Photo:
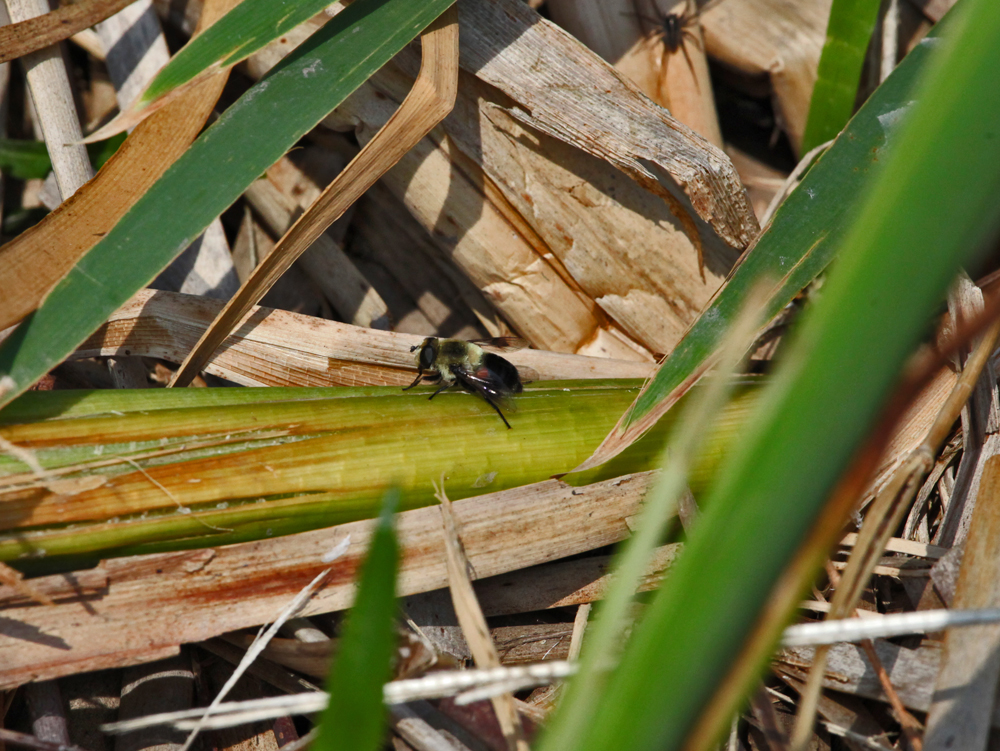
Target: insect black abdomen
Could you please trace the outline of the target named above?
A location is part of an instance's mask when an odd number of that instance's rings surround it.
[[[523,387],[517,369],[514,365],[501,356],[486,351],[483,355],[483,365],[498,377],[506,390],[512,393],[522,393]]]

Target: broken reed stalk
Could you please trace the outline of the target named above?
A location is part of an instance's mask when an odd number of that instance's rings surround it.
[[[9,454],[0,456],[0,496],[5,534],[0,537],[0,560],[17,560],[33,569],[74,566],[101,557],[230,543],[317,528],[370,515],[386,482],[398,482],[410,508],[433,502],[432,480],[446,472],[451,496],[458,498],[539,481],[571,466],[595,444],[629,402],[639,384],[531,384],[517,399],[517,413],[508,413],[510,432],[482,400],[470,394],[445,394],[428,403],[428,388],[403,393],[397,388],[315,390],[237,389],[53,394],[56,404],[47,406],[47,394],[34,394],[13,406],[0,437],[35,456],[41,473]],[[664,435],[656,432],[633,453],[579,483],[653,467]],[[740,420],[728,411],[727,426],[720,425],[719,439],[699,459],[696,487],[702,483]],[[735,409],[746,410],[751,393]]]
[[[68,198],[94,175],[85,147],[80,143],[82,132],[76,113],[73,95],[65,65],[58,46],[49,46],[24,55],[22,60],[35,111],[50,157],[61,202]],[[6,0],[8,11],[12,21],[20,22],[49,13],[46,0]]]
[[[458,67],[458,25],[457,8],[453,5],[421,35],[421,68],[412,90],[395,114],[299,218],[233,297],[182,364],[173,381],[172,386],[187,386],[214,351],[275,282],[327,227],[331,224],[406,153],[448,115],[454,105],[457,89]]]
[[[406,385],[414,379],[415,367],[411,347],[423,341],[421,336],[370,329],[266,307],[254,307],[247,323],[227,337],[221,350],[204,368],[208,372],[244,386],[298,387]],[[207,298],[162,291],[141,290],[73,353],[73,358],[128,356],[145,356],[180,362],[222,309],[223,303]],[[652,372],[653,364],[523,348],[505,355],[517,368],[533,370],[530,380],[625,379],[644,379]]]
[[[869,510],[832,601],[828,619],[845,618],[854,610],[887,543],[931,467],[952,426],[969,398],[1000,337],[1000,321],[994,321],[968,361],[959,380],[923,442],[895,473],[892,479],[882,490]],[[792,751],[803,751],[811,737],[829,650],[828,645],[817,648],[806,685],[802,693],[792,743]]]

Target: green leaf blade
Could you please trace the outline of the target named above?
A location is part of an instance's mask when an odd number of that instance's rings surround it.
[[[357,600],[348,614],[335,661],[331,669],[327,685],[330,701],[322,716],[318,736],[312,747],[318,751],[337,751],[344,748],[353,751],[377,751],[385,734],[386,710],[383,700],[383,686],[391,677],[391,662],[394,649],[396,604],[395,583],[399,552],[392,518],[400,500],[400,492],[394,488],[386,493],[381,514],[359,580]]]
[[[761,278],[780,280],[769,301],[764,317],[774,317],[830,265],[841,245],[851,217],[858,211],[867,186],[881,171],[886,140],[896,125],[891,113],[902,111],[912,100],[913,88],[929,57],[932,42],[917,46],[853,118],[840,137],[809,171],[800,186],[788,197],[754,247],[746,253],[731,277],[656,373],[623,422],[625,428],[657,409],[715,350],[723,334],[745,302],[749,290]]]
[[[244,0],[203,33],[194,38],[180,50],[158,74],[143,93],[137,104],[142,107],[169,92],[195,79],[200,75],[215,67],[223,68],[234,65],[320,12],[329,4],[329,0]]]
[[[826,40],[820,59],[801,151],[804,154],[837,136],[851,117],[857,97],[858,87],[869,43],[877,23],[880,0],[834,0],[831,7]]]

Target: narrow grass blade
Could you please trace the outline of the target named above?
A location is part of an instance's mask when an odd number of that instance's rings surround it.
[[[866,187],[882,172],[888,142],[895,137],[895,126],[911,101],[915,82],[922,71],[937,37],[931,36],[911,52],[854,117],[843,134],[821,158],[776,213],[774,219],[754,247],[746,253],[727,282],[671,354],[664,360],[654,377],[591,458],[577,469],[588,469],[608,460],[648,430],[710,367],[720,339],[737,314],[755,280],[767,276],[779,280],[763,312],[766,320],[780,312],[797,294],[825,270],[843,244],[850,218],[857,212]]]
[[[1000,208],[994,199],[1000,189],[999,98],[993,95],[1000,58],[1000,6],[992,0],[966,0],[939,45],[899,133],[890,139],[886,164],[843,242],[843,251],[814,308],[806,316],[773,384],[768,387],[747,432],[703,504],[706,510],[682,557],[634,631],[632,639],[577,750],[708,748],[721,732],[767,658],[807,581],[786,587],[783,601],[768,606],[781,615],[765,622],[758,621],[776,583],[823,508],[826,499],[867,434],[960,265],[974,263],[1000,222]],[[723,680],[730,690],[703,716]],[[743,642],[754,628],[754,651],[742,654]],[[563,748],[556,738],[547,748]]]
[[[210,29],[190,40],[162,69],[130,107],[93,134],[88,139],[103,138],[132,128],[144,119],[172,101],[177,96],[217,72],[231,67],[323,10],[330,3],[323,0],[242,0]]]
[[[391,679],[391,661],[395,639],[395,585],[398,551],[393,519],[401,495],[396,488],[385,493],[380,517],[359,580],[357,599],[346,620],[336,657],[327,684],[329,702],[321,718],[318,736],[311,746],[317,751],[332,751],[343,749],[354,751],[377,751],[385,734],[386,710],[383,700],[383,686]]]
[[[451,4],[452,0],[411,3],[406,0],[357,0],[282,62],[222,115],[133,207],[104,239],[88,252],[0,348],[0,405],[4,404],[63,359],[106,318],[180,253],[272,163]]]
[[[859,83],[867,49],[876,25],[881,4],[880,0],[834,0],[830,13],[825,44],[820,59],[802,146],[802,153],[806,153],[815,147],[836,137],[851,118],[857,97]]]
[[[139,107],[144,106],[173,90],[180,88],[208,72],[235,65],[321,11],[330,4],[327,0],[244,0],[208,30],[185,45],[158,74],[139,98]]]

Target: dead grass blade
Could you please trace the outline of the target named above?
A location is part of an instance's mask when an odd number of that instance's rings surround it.
[[[4,294],[0,299],[0,330],[7,328],[33,311],[51,289],[91,247],[95,245],[184,151],[197,135],[212,110],[226,80],[225,74],[205,82],[138,127],[95,177],[36,225],[0,248],[0,278],[4,279]],[[207,0],[200,25],[205,28],[223,15],[237,0]]]
[[[447,11],[421,36],[422,54],[421,70],[409,95],[391,119],[334,180],[289,230],[243,285],[182,364],[172,385],[181,386],[187,385],[221,343],[274,283],[326,228],[452,110],[457,90],[458,62],[458,34],[457,11],[454,6]]]
[[[459,536],[458,523],[444,488],[444,475],[439,488],[435,483],[435,495],[441,504],[439,508],[442,517],[449,588],[457,619],[472,653],[476,666],[481,669],[501,668],[501,661],[471,582],[472,567],[467,558]],[[510,692],[490,699],[509,751],[527,751],[528,747],[523,728]]]
[[[134,2],[134,0],[82,0],[78,2],[62,6],[52,12],[24,21],[0,27],[0,64],[13,60],[27,54],[55,44],[109,17]]]

